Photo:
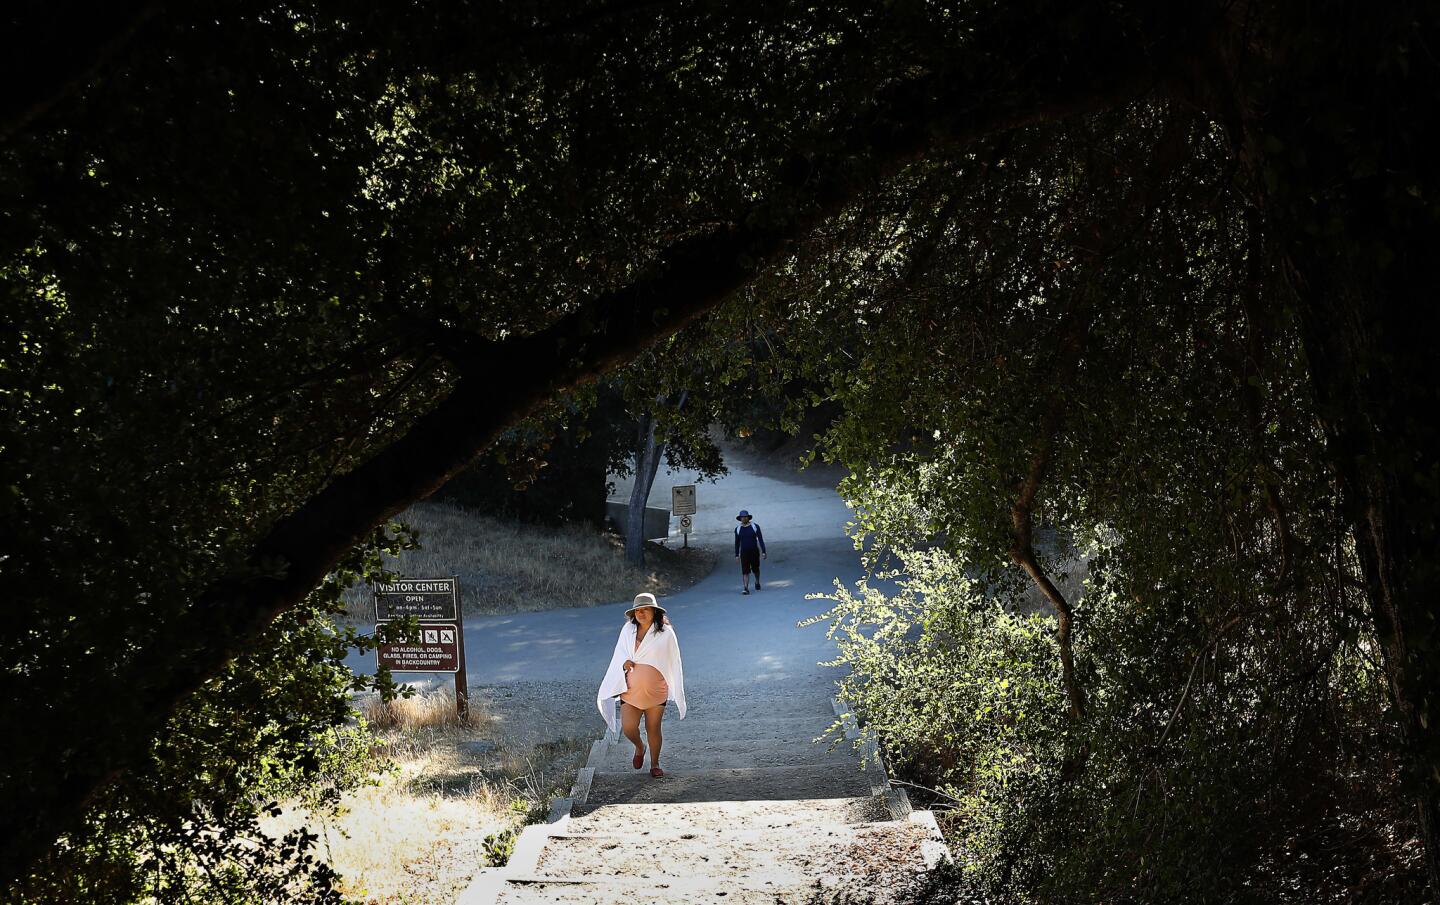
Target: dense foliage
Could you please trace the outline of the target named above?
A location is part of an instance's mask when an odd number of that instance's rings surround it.
[[[875,556],[903,565],[920,596],[840,598],[840,628],[889,632],[894,644],[846,648],[877,714],[894,705],[893,753],[964,801],[984,883],[1019,898],[1251,897],[1312,884],[1304,863],[1378,897],[1406,839],[1421,840],[1432,884],[1440,881],[1440,620],[1440,484],[1433,351],[1440,329],[1431,256],[1439,238],[1437,12],[1422,3],[967,4],[461,3],[347,4],[308,1],[169,9],[120,2],[102,18],[29,3],[12,17],[37,74],[0,107],[0,453],[0,565],[9,595],[0,637],[0,731],[24,739],[0,764],[0,878],[45,896],[252,883],[251,898],[330,893],[300,841],[247,858],[241,844],[274,783],[312,787],[320,748],[344,721],[345,680],[332,667],[345,639],[322,626],[329,587],[384,540],[374,531],[525,423],[552,425],[556,397],[626,363],[748,286],[739,303],[701,323],[680,354],[655,354],[625,383],[631,415],[664,396],[663,426],[699,438],[678,400],[805,388],[778,410],[788,424],[819,399],[844,410],[827,448],[850,466]],[[968,723],[926,708],[925,694],[979,709]],[[1374,870],[1349,870],[1333,852],[1376,851]],[[1043,589],[1039,614],[1017,608],[1026,580]],[[759,408],[694,407],[737,425]],[[1390,815],[1396,840],[1365,840]]]
[[[355,676],[344,661],[352,651],[371,652],[386,636],[402,637],[413,627],[399,622],[381,634],[361,634],[353,627],[337,628],[331,619],[345,611],[341,593],[355,582],[383,580],[382,556],[413,546],[413,539],[402,531],[381,533],[346,560],[303,606],[270,626],[263,645],[236,661],[181,709],[153,742],[143,768],[118,779],[79,829],[65,838],[26,882],[14,889],[14,902],[226,902],[237,901],[340,902],[335,875],[316,848],[317,838],[303,827],[282,833],[266,827],[266,818],[280,816],[282,805],[321,815],[334,813],[347,792],[372,783],[385,767],[376,743],[350,703],[352,693],[374,687],[387,697],[398,691],[387,675]],[[89,718],[100,725],[109,717],[109,702],[95,701]]]
[[[608,474],[624,467],[633,454],[635,431],[614,393],[601,398],[575,400],[556,406],[553,419],[531,421],[508,432],[488,453],[447,483],[436,496],[499,517],[543,524],[587,523],[598,526],[604,524],[609,487]]]
[[[771,292],[794,295],[781,333],[791,338],[799,371],[828,377],[845,415],[825,437],[825,450],[854,469],[843,489],[858,509],[856,539],[887,581],[838,590],[827,618],[841,646],[842,683],[905,778],[939,794],[973,891],[1020,901],[1387,902],[1420,897],[1416,826],[1396,792],[1398,734],[1337,486],[1319,453],[1324,438],[1291,313],[1268,300],[1288,294],[1247,199],[1231,182],[1219,136],[1184,110],[1150,106],[1012,135],[926,173],[900,193],[877,199],[845,225],[855,240],[823,246]],[[845,349],[843,359],[823,356],[809,343]],[[1024,567],[1031,546],[1039,575]],[[1049,580],[1059,601],[1037,589]]]
[[[0,563],[10,594],[0,638],[0,727],[13,739],[0,772],[7,872],[23,871],[36,895],[166,896],[215,869],[217,888],[254,881],[249,898],[283,898],[275,870],[306,867],[304,842],[244,853],[267,789],[281,777],[312,773],[319,746],[345,721],[348,680],[332,666],[347,640],[323,628],[324,602],[291,607],[278,618],[227,615],[232,590],[284,574],[294,561],[254,550],[284,517],[402,436],[453,387],[475,349],[496,366],[481,393],[500,404],[530,373],[535,356],[483,351],[575,312],[588,298],[635,280],[665,247],[740,216],[773,184],[777,153],[802,132],[822,146],[832,119],[873,88],[879,47],[855,43],[867,14],[775,11],[731,20],[700,4],[663,16],[560,9],[550,22],[526,4],[360,9],[348,4],[288,3],[178,9],[119,36],[120,52],[0,145],[0,282],[7,318],[0,345],[5,543]],[[363,540],[371,525],[345,526],[348,509],[321,520]],[[63,10],[25,12],[48,27]],[[395,491],[371,483],[352,497]],[[440,430],[464,431],[467,411]]]
[[[564,397],[541,414],[510,430],[480,459],[446,483],[436,496],[494,515],[542,524],[605,523],[607,499],[613,495],[609,477],[633,474],[645,445],[645,432],[658,430],[664,446],[662,458],[668,468],[694,470],[709,478],[725,472],[722,456],[707,428],[725,399],[707,399],[702,389],[709,381],[689,370],[675,376],[657,373],[640,361],[613,380]],[[677,381],[701,387],[701,392],[656,390]]]

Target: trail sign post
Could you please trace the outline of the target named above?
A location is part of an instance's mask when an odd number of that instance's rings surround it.
[[[414,641],[384,644],[377,649],[377,666],[386,666],[394,672],[421,672],[454,673],[457,715],[463,719],[468,715],[468,700],[463,629],[463,613],[460,606],[458,577],[428,579],[405,579],[375,584],[374,591],[377,630],[388,621],[410,617],[418,620],[419,632]]]
[[[697,512],[696,501],[696,485],[672,485],[672,514],[680,516],[680,525],[682,536],[682,546],[688,549],[688,536],[693,525],[692,516]]]
[[[672,515],[694,515],[696,511],[696,485],[674,485],[672,489]]]

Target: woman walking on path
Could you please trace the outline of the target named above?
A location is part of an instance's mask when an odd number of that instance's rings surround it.
[[[742,576],[742,594],[749,595],[749,575],[753,571],[755,578],[755,588],[757,592],[761,590],[760,573],[760,559],[768,557],[762,532],[758,523],[752,524],[752,518],[748,511],[742,509],[735,519],[741,523],[735,530],[735,555],[740,561]]]
[[[627,620],[622,628],[610,663],[597,695],[597,706],[612,731],[617,729],[613,699],[620,698],[619,729],[637,748],[631,765],[636,769],[643,767],[645,752],[639,729],[640,718],[644,715],[649,746],[652,778],[665,775],[659,765],[662,743],[662,722],[666,701],[674,701],[680,720],[686,715],[681,658],[675,633],[654,595],[647,592],[637,595],[632,606],[624,612]]]

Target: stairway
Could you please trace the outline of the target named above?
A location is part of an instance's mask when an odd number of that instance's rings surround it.
[[[684,722],[667,717],[661,763],[667,773],[658,780],[631,768],[632,744],[612,735],[595,742],[568,798],[554,803],[548,822],[525,828],[506,867],[482,869],[456,905],[521,905],[527,903],[610,905],[712,903],[786,905],[847,899],[884,903],[893,884],[924,871],[948,855],[931,813],[912,811],[906,793],[892,790],[872,744],[857,754],[855,722],[840,704],[764,698],[735,689],[720,707],[695,708]],[[840,715],[849,737],[838,746],[814,742]]]

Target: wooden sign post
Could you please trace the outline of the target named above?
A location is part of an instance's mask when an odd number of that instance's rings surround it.
[[[374,585],[377,632],[384,623],[400,618],[413,617],[418,620],[419,634],[415,642],[383,644],[377,649],[377,665],[389,667],[392,672],[454,673],[457,715],[463,720],[468,716],[468,695],[463,628],[463,613],[460,603],[458,577],[431,579],[403,579]]]

